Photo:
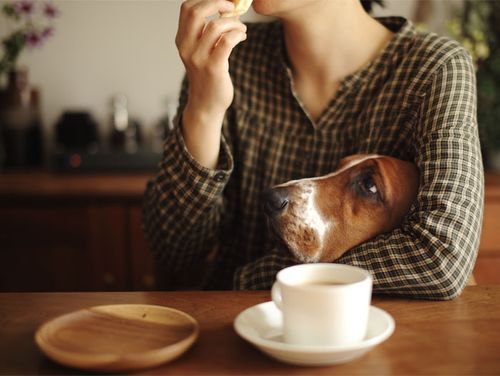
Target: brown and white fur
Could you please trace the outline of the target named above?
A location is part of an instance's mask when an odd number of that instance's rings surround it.
[[[342,160],[336,171],[324,176],[290,181],[272,188],[265,193],[266,210],[272,230],[286,247],[302,262],[330,262],[337,259],[350,249],[382,233],[388,232],[400,225],[415,199],[419,184],[419,173],[414,164],[391,157],[379,155],[353,155]]]

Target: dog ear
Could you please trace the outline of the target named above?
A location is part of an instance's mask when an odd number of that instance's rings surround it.
[[[360,160],[365,158],[370,155],[368,154],[355,154],[348,156],[341,159],[337,167],[337,170],[339,170],[351,163],[356,162],[354,161]]]

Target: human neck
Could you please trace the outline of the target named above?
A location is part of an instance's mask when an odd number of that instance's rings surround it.
[[[286,48],[291,65],[294,79],[306,79],[327,85],[337,83],[347,76],[357,71],[376,58],[392,36],[391,32],[363,11],[358,1],[325,1],[316,7],[312,6],[301,9],[301,14],[290,13],[282,18]]]

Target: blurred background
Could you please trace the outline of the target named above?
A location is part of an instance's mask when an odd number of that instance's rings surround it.
[[[178,92],[184,71],[174,43],[181,0],[116,0],[12,1],[0,0],[0,167],[0,291],[146,290],[155,288],[156,280],[152,258],[142,236],[140,221],[141,200],[145,185],[161,157],[163,137],[175,112]],[[479,119],[486,169],[486,205],[480,255],[475,274],[479,283],[500,283],[497,271],[500,267],[500,214],[500,54],[500,2],[477,0],[384,0],[384,7],[375,6],[373,14],[377,16],[399,15],[410,19],[421,29],[452,37],[460,41],[472,54],[477,68],[479,105]],[[249,11],[243,20],[263,22],[269,21]],[[173,276],[166,283],[174,287],[179,281]]]

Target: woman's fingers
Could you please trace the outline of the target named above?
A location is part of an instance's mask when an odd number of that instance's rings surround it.
[[[187,0],[181,4],[181,8],[178,31],[176,38],[176,43],[178,48],[188,48],[196,44],[198,40],[201,36],[205,27],[206,21],[207,18],[219,12],[226,12],[234,7],[232,2],[225,0]]]
[[[205,126],[211,129],[214,125],[221,126],[224,113],[231,104],[234,96],[234,88],[228,71],[229,63],[228,59],[232,49],[241,41],[246,39],[246,26],[235,17],[231,18],[217,18],[207,22],[208,17],[218,12],[222,13],[230,11],[234,8],[233,4],[225,0],[186,0],[182,5],[176,42],[181,58],[185,66],[189,82],[188,102],[185,110],[189,115],[185,118],[196,119],[196,123],[184,124],[188,134],[193,124],[199,124],[201,119],[212,119],[206,122]]]
[[[246,39],[246,33],[239,30],[231,30],[220,37],[215,46],[212,52],[211,59],[216,63],[220,63],[224,62],[227,64],[230,55],[234,47],[238,44]]]
[[[208,58],[211,54],[222,36],[228,32],[237,31],[245,34],[247,27],[236,18],[219,18],[208,23],[205,28],[194,53],[200,59]]]

